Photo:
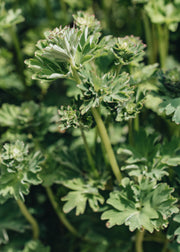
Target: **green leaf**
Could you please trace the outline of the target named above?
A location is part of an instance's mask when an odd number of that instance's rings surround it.
[[[122,108],[126,107],[127,103],[130,99],[133,92],[133,87],[130,87],[129,82],[129,75],[124,72],[118,75],[112,74],[114,73],[109,72],[103,75],[98,75],[95,70],[91,68],[92,67],[87,65],[81,70],[82,84],[78,85],[78,88],[82,91],[82,95],[81,99],[83,100],[83,104],[80,108],[82,114],[86,113],[92,107],[98,107],[101,103],[108,108],[117,112],[118,106]]]
[[[34,79],[47,80],[53,80],[61,78],[73,78],[73,68],[77,69],[82,67],[83,64],[102,54],[102,44],[98,46],[100,34],[99,32],[94,32],[85,25],[78,28],[72,27],[56,28],[52,31],[46,32],[45,35],[45,40],[38,41],[37,46],[38,49],[35,53],[35,58],[24,61],[28,66],[36,72],[33,76]],[[76,17],[76,22],[78,23],[79,18],[82,18],[80,13],[80,17]],[[87,14],[86,16],[87,20],[88,18]],[[90,20],[92,18],[89,16]]]
[[[154,229],[157,230],[166,226],[167,226],[167,220],[173,213],[177,213],[179,210],[174,204],[176,203],[176,199],[171,196],[172,190],[167,184],[163,183],[156,185],[153,181],[146,179],[148,178],[142,180],[139,185],[135,185],[134,183],[129,181],[126,177],[122,182],[122,186],[120,187],[120,191],[115,191],[111,193],[109,198],[107,202],[111,207],[102,214],[101,219],[108,219],[107,227],[111,227],[115,225],[120,225],[124,224],[129,226],[130,231],[134,231],[136,229],[143,229],[147,230],[152,233]]]
[[[165,112],[165,113],[168,117],[169,115],[172,116],[172,121],[176,123],[176,124],[180,124],[180,98],[174,98],[164,97],[163,101],[164,102],[160,103],[159,108],[161,113],[164,112]]]
[[[61,106],[60,110],[58,110],[59,116],[60,117],[59,124],[60,129],[63,130],[67,129],[71,127],[78,128],[90,128],[91,124],[92,124],[92,120],[91,116],[87,115],[82,115],[79,110],[78,105],[79,104],[75,104],[72,106]]]
[[[87,12],[79,11],[78,10],[77,14],[73,15],[74,23],[75,21],[76,26],[83,28],[88,27],[88,29],[94,33],[100,30],[101,30],[100,23],[97,19],[96,20],[94,15],[89,15]]]
[[[124,65],[131,64],[136,66],[142,60],[145,53],[144,54],[144,49],[145,45],[142,42],[138,37],[131,36],[127,36],[123,38],[118,37],[116,42],[113,48],[113,52],[115,56],[117,59],[116,64],[122,64]]]
[[[175,32],[178,26],[178,22],[180,22],[179,11],[179,6],[172,3],[168,1],[164,0],[159,0],[157,1],[150,1],[146,4],[145,9],[146,10],[148,15],[150,18],[152,23],[161,24],[166,24],[168,27],[170,31]]]
[[[25,102],[20,105],[22,106],[17,106],[9,104],[3,104],[3,105],[0,110],[0,122],[2,127],[8,127],[12,129],[14,133],[24,133],[31,134],[36,138],[40,138],[44,135],[49,131],[51,131],[51,127],[57,120],[57,108],[55,107],[46,107],[42,104],[43,105],[36,104],[35,102],[31,101],[29,102]]]
[[[14,91],[22,91],[24,90],[24,86],[22,82],[17,73],[15,73],[15,67],[13,64],[13,59],[14,55],[7,50],[3,48],[1,48],[0,51],[0,80],[1,78],[0,87],[2,89],[8,91],[12,93],[14,89]]]
[[[167,169],[169,164],[165,162],[168,151],[172,152],[170,143],[169,145],[165,142],[161,143],[161,146],[159,141],[160,139],[157,134],[147,134],[144,130],[140,130],[140,131],[135,133],[133,139],[134,145],[123,146],[119,148],[117,152],[124,161],[125,159],[125,165],[123,165],[121,169],[127,172],[129,176],[135,176],[139,178],[144,175],[149,178],[154,179],[161,180],[163,176],[168,175]],[[178,159],[178,154],[174,153],[173,155]],[[170,157],[171,153],[167,158]]]
[[[18,140],[13,144],[5,144],[1,154],[1,162],[0,171],[1,169],[0,178],[0,202],[2,203],[9,198],[13,197],[16,199],[20,199],[24,200],[24,193],[26,196],[29,192],[30,184],[36,185],[42,183],[42,182],[38,174],[41,169],[39,165],[42,161],[42,155],[38,152],[28,154],[28,146],[22,142]]]
[[[176,68],[172,68],[172,69],[165,71],[159,71],[158,74],[158,79],[161,84],[160,91],[160,93],[173,98],[179,98],[180,94],[180,71]]]
[[[22,233],[27,228],[27,224],[24,222],[24,218],[22,218],[22,215],[19,210],[16,203],[15,204],[14,200],[10,200],[5,203],[6,204],[1,205],[0,210],[0,217],[1,221],[0,226],[0,244],[5,244],[9,242],[8,230],[9,231],[14,231]],[[13,211],[10,210],[13,209]]]
[[[165,141],[163,145],[162,145],[160,150],[160,154],[162,157],[161,162],[170,166],[174,166],[180,165],[180,158],[179,154],[180,150],[180,146],[179,139],[175,137],[174,137],[170,140],[172,141]]]
[[[0,31],[4,29],[6,29],[15,25],[24,21],[24,17],[20,14],[22,13],[21,9],[17,9],[15,10],[11,9],[6,12],[6,10],[2,7],[4,7],[2,3],[0,5],[1,9],[0,24]]]
[[[29,241],[28,244],[27,242],[23,250],[21,251],[24,252],[50,252],[50,248],[49,246],[45,246],[39,241],[31,240],[33,241]]]
[[[74,190],[69,192],[66,196],[61,199],[63,201],[67,201],[63,207],[63,211],[66,213],[70,212],[71,210],[75,208],[76,210],[76,215],[83,214],[85,210],[88,201],[89,205],[94,212],[95,210],[95,212],[99,210],[99,203],[103,204],[104,203],[104,199],[99,192],[98,189],[104,189],[104,185],[95,181],[91,180],[86,182],[79,178],[71,180],[70,180],[65,183],[64,182],[64,186],[69,187],[67,188]]]

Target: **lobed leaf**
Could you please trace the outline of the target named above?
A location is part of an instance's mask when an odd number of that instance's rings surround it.
[[[125,178],[122,182],[122,186],[120,187],[120,191],[115,191],[110,193],[110,196],[107,202],[111,207],[102,214],[101,219],[104,220],[108,219],[107,227],[111,227],[115,225],[120,225],[124,224],[129,226],[130,231],[134,231],[136,229],[142,230],[143,229],[147,230],[152,233],[154,231],[167,226],[167,220],[173,213],[177,213],[179,210],[174,204],[176,203],[176,199],[171,195],[172,189],[167,184],[163,183],[157,185],[152,181],[147,179],[142,179],[142,181],[137,185]],[[129,199],[127,192],[132,192]]]
[[[75,208],[76,210],[76,215],[83,214],[85,210],[88,201],[89,205],[94,212],[95,210],[95,212],[99,210],[99,203],[103,204],[104,203],[104,199],[100,193],[99,192],[98,188],[100,189],[104,189],[104,185],[100,183],[98,183],[92,180],[86,182],[79,178],[71,180],[70,180],[65,183],[64,186],[69,187],[67,188],[74,190],[69,192],[66,196],[61,199],[63,201],[67,201],[63,207],[63,211],[66,213],[70,212],[71,210]]]

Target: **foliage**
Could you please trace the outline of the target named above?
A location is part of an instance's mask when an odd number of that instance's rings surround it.
[[[36,185],[40,184],[42,182],[38,174],[41,168],[40,168],[39,164],[42,160],[42,156],[41,156],[40,152],[36,152],[29,155],[28,152],[28,146],[21,141],[17,140],[14,144],[10,144],[6,143],[3,148],[1,155],[1,174],[0,179],[1,183],[0,188],[0,202],[3,203],[8,199],[12,197],[16,199],[20,199],[24,200],[24,193],[26,196],[29,192],[29,188],[31,184]]]
[[[107,203],[113,207],[113,209],[105,211],[102,215],[101,219],[108,219],[107,227],[111,227],[115,225],[120,225],[124,224],[129,226],[130,231],[134,231],[136,229],[143,230],[145,229],[152,233],[154,229],[158,230],[161,228],[166,227],[168,223],[167,220],[172,214],[178,212],[178,208],[174,206],[176,199],[171,196],[172,190],[168,185],[163,183],[156,185],[155,182],[148,179],[142,179],[139,183],[139,185],[136,185],[127,178],[124,178],[121,186],[119,191],[113,191],[107,201]]]
[[[56,0],[26,1],[2,0],[0,4],[0,170],[0,251],[9,252],[51,251],[84,252],[96,251],[109,252],[148,252],[152,251],[175,252],[180,251],[179,209],[180,157],[179,125],[180,121],[180,102],[179,39],[178,30],[180,1],[152,0],[82,1]]]

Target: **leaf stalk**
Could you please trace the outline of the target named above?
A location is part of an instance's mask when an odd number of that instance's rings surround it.
[[[66,228],[74,235],[77,237],[80,237],[80,234],[78,232],[71,224],[66,218],[65,214],[60,210],[58,205],[55,199],[52,189],[49,187],[45,187],[49,200],[50,201],[53,208],[59,219],[61,223],[63,223]]]
[[[144,231],[137,231],[135,244],[136,252],[143,252],[143,245]]]
[[[33,239],[35,240],[39,239],[39,227],[37,222],[35,218],[31,215],[26,206],[19,198],[18,200],[16,200],[17,203],[22,213],[26,219],[31,225],[33,233]]]
[[[95,164],[93,158],[91,154],[91,152],[89,148],[85,134],[82,128],[80,127],[81,134],[85,148],[89,163],[93,171],[95,176],[98,177],[99,175],[97,170],[95,166]]]

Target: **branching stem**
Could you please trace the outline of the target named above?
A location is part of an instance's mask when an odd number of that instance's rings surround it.
[[[37,240],[38,238],[39,240],[39,227],[37,222],[34,217],[30,214],[25,204],[19,199],[17,200],[16,201],[22,213],[26,219],[31,225],[33,233],[33,239]]]

